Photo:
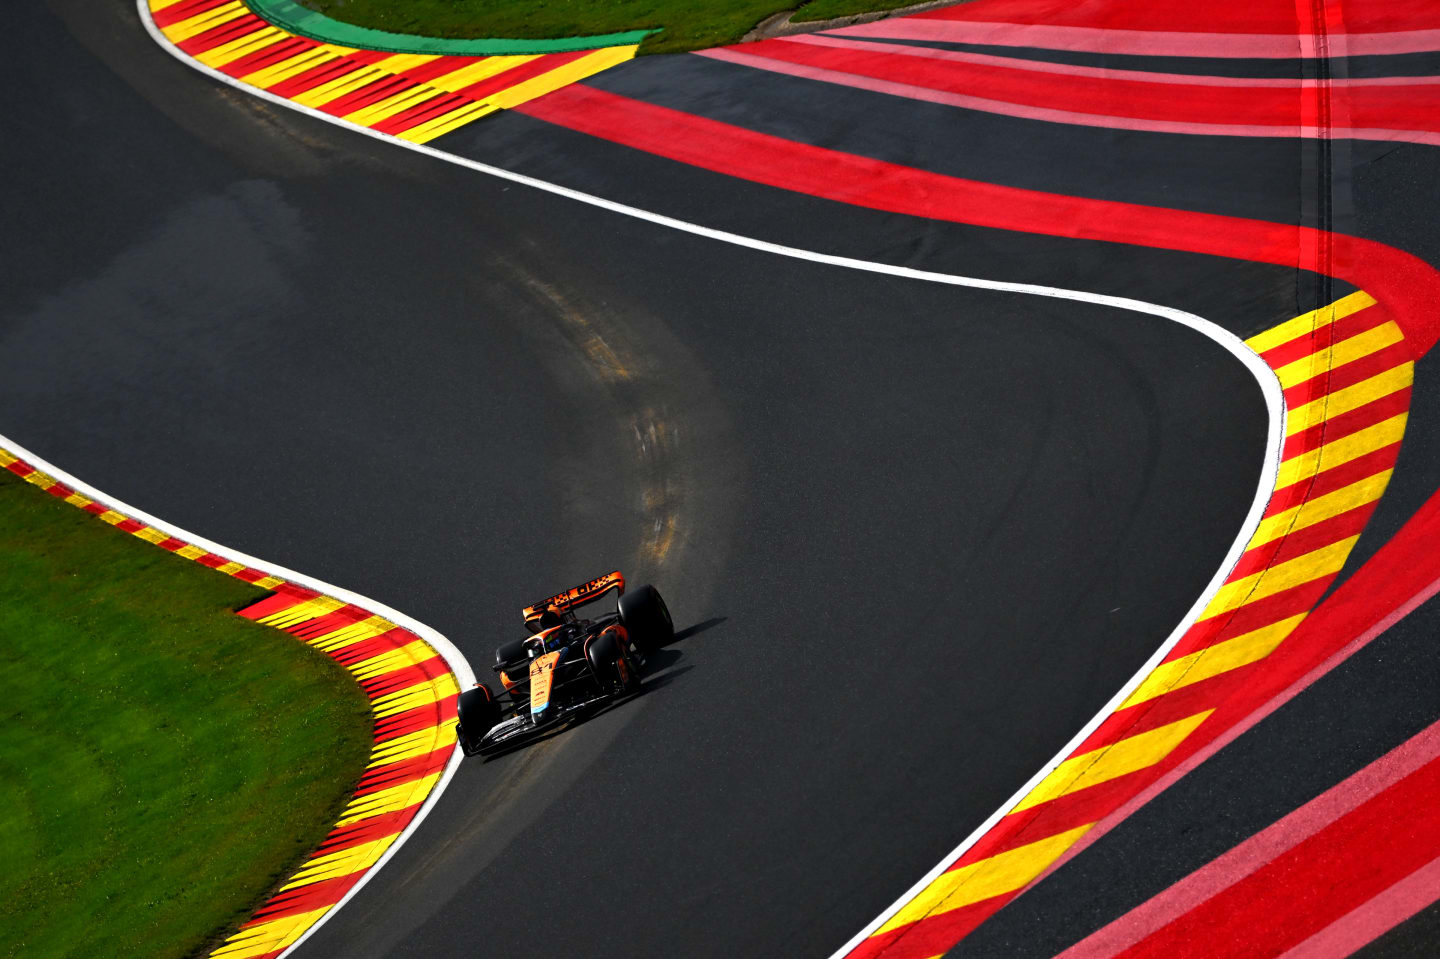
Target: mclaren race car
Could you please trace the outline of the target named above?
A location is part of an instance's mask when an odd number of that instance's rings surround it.
[[[658,591],[648,584],[626,594],[624,576],[618,570],[524,608],[522,612],[530,637],[499,646],[493,667],[504,695],[495,696],[487,684],[479,683],[459,696],[457,738],[465,756],[499,751],[556,728],[604,704],[640,691],[644,655],[670,642],[674,636],[672,619]],[[575,609],[597,601],[613,590],[617,595],[616,611],[592,620],[578,618]]]

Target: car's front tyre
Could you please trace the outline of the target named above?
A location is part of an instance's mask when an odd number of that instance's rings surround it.
[[[480,683],[476,687],[461,693],[457,701],[457,740],[464,754],[469,757],[479,752],[480,743],[499,720],[499,707],[487,685]]]

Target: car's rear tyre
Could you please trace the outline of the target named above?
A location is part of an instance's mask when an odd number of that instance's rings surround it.
[[[659,593],[653,586],[644,585],[620,597],[617,608],[621,624],[626,628],[631,640],[644,655],[669,643],[674,639],[673,623],[667,607]]]
[[[616,695],[625,695],[638,691],[641,685],[639,673],[634,662],[626,653],[615,632],[607,631],[589,643],[586,652],[587,659],[593,674],[603,691]]]
[[[487,685],[482,683],[460,694],[457,701],[457,740],[466,756],[475,755],[479,750],[481,741],[499,720],[499,708]]]

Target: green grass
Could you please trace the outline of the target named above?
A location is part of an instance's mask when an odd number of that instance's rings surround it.
[[[301,643],[232,613],[265,593],[124,534],[0,470],[0,954],[29,957],[94,956],[182,957],[196,954],[239,923],[327,833],[366,762],[372,727],[366,697],[337,664]]]
[[[306,6],[342,22],[387,31],[434,37],[479,37],[545,39],[610,33],[645,28],[663,28],[663,32],[645,39],[640,53],[675,52],[734,43],[765,18],[796,7],[794,0],[300,0]],[[801,7],[795,19],[821,19],[905,5],[912,0],[815,0]]]

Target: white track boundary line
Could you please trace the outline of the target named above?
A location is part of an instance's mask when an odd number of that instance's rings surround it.
[[[0,446],[36,468],[52,476],[73,489],[126,515],[214,554],[371,611],[414,633],[435,649],[445,660],[462,690],[474,684],[475,674],[463,653],[438,631],[377,601],[215,543],[120,501],[48,462],[18,443],[0,433]],[[416,815],[398,837],[348,893],[280,955],[288,955],[354,895],[395,853],[414,832],[432,809],[458,768],[464,756],[457,748]]]
[[[1083,742],[1115,710],[1174,647],[1224,583],[1257,528],[1275,488],[1287,416],[1282,391],[1274,371],[1238,337],[1211,321],[1178,309],[1134,299],[1040,285],[996,281],[915,269],[795,248],[719,230],[648,211],[377,132],[244,83],[195,60],[171,44],[151,18],[147,0],[136,0],[141,21],[159,46],[190,67],[230,87],[362,135],[488,175],[678,231],[753,250],[836,267],[962,287],[1071,300],[1147,314],[1173,321],[1207,336],[1235,356],[1253,375],[1263,394],[1270,420],[1264,459],[1254,500],[1238,535],[1205,590],[1160,647],[1085,726],[1019,790],[895,902],[830,957],[838,959],[854,949],[959,858]],[[286,957],[349,901],[410,834],[450,780],[455,764],[453,760],[419,816],[389,851],[343,899],[281,955]],[[439,635],[407,619],[430,634]]]

